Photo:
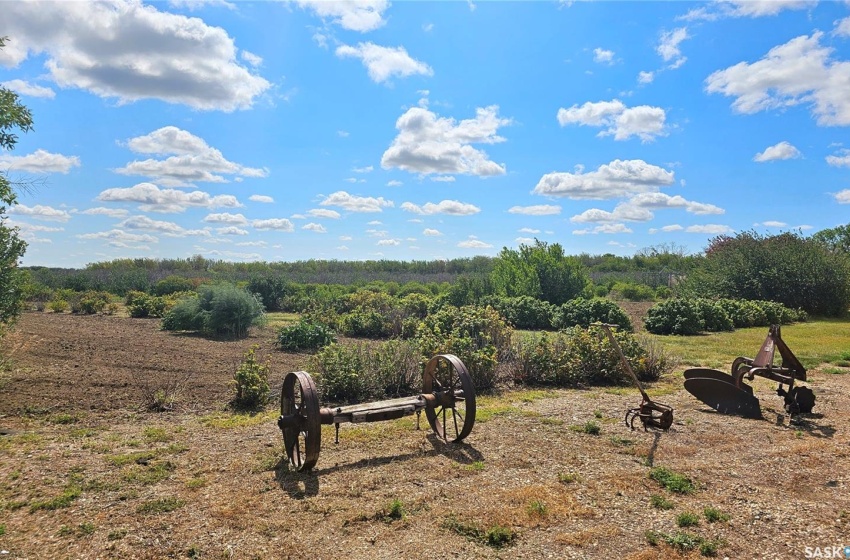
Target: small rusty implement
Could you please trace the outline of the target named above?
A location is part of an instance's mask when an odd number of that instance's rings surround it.
[[[686,390],[702,402],[721,413],[738,415],[749,418],[762,418],[759,400],[753,394],[753,388],[744,382],[758,376],[778,382],[777,394],[784,398],[784,409],[791,415],[811,412],[815,403],[815,394],[806,386],[795,386],[795,381],[806,381],[806,370],[790,349],[782,339],[779,325],[771,325],[767,336],[755,358],[738,357],[733,361],[730,374],[708,368],[693,368],[684,372]],[[778,366],[773,364],[776,350],[780,353],[783,362]],[[782,385],[788,385],[787,391]]]
[[[673,424],[673,410],[670,406],[653,401],[647,394],[627,360],[618,342],[610,329],[615,328],[619,325],[600,323],[595,323],[590,326],[597,326],[602,328],[613,347],[616,351],[623,367],[630,376],[640,392],[643,400],[640,405],[627,411],[625,417],[625,422],[631,429],[635,429],[634,422],[638,419],[642,422],[645,431],[651,428],[667,431]]]
[[[277,423],[283,434],[285,450],[291,466],[300,471],[313,469],[318,459],[321,442],[321,425],[334,425],[336,429],[336,444],[339,440],[339,427],[341,423],[362,423],[395,419],[424,411],[431,428],[439,438],[446,442],[460,442],[469,435],[475,422],[476,408],[474,385],[466,367],[460,359],[450,354],[438,354],[429,360],[424,369],[422,394],[383,401],[330,408],[320,408],[317,388],[311,376],[303,371],[291,372],[285,377],[281,394],[281,412]]]

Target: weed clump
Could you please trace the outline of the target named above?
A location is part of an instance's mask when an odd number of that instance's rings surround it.
[[[664,467],[655,467],[649,472],[649,477],[660,484],[669,491],[680,494],[690,494],[696,491],[696,487],[692,480],[684,475],[675,472]]]
[[[245,409],[256,409],[265,405],[268,400],[270,390],[268,380],[270,367],[268,362],[262,363],[257,360],[256,351],[260,346],[254,344],[245,354],[243,359],[235,372],[233,382],[236,388],[236,394],[233,403],[237,407]]]

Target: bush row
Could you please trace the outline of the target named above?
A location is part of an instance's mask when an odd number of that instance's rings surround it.
[[[807,314],[801,310],[790,309],[779,303],[769,301],[729,299],[712,300],[703,298],[675,298],[657,304],[648,310],[644,323],[649,332],[657,334],[691,335],[706,331],[710,332],[729,331],[738,328],[784,324],[807,320]]]

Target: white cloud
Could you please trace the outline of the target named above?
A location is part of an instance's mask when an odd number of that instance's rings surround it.
[[[243,229],[236,226],[229,226],[225,227],[217,228],[216,231],[219,235],[231,235],[242,236],[249,235],[249,231]]]
[[[571,217],[570,221],[576,223],[615,223],[625,221],[645,222],[650,220],[654,217],[653,213],[646,209],[638,207],[621,204],[616,207],[612,213],[604,210],[593,208]]]
[[[240,53],[240,57],[246,62],[255,68],[263,64],[263,58],[253,53],[243,50]]]
[[[424,174],[466,174],[484,176],[505,175],[505,166],[489,160],[486,153],[473,147],[474,143],[494,144],[506,140],[496,134],[499,127],[511,124],[511,120],[499,117],[497,105],[477,109],[475,118],[462,120],[459,124],[452,118],[440,117],[423,107],[412,107],[395,122],[399,133],[382,156],[381,164],[384,169],[399,168],[410,172]]]
[[[660,39],[659,44],[656,49],[657,53],[662,57],[665,62],[670,62],[669,68],[675,69],[681,66],[688,58],[682,56],[679,46],[684,40],[690,38],[686,27],[681,27],[674,30],[662,33]]]
[[[383,222],[382,222],[378,220],[372,220],[367,223],[367,225],[372,225],[374,226],[379,225],[383,225]]]
[[[125,209],[114,209],[102,207],[95,207],[82,211],[81,214],[90,215],[102,215],[107,216],[113,218],[121,218],[126,217],[129,213],[129,211]]]
[[[760,224],[753,224],[756,226],[761,225],[765,227],[779,228],[788,226],[787,225],[787,223],[779,221],[766,221]]]
[[[702,6],[691,10],[680,19],[691,20],[702,20],[711,21],[726,18],[774,16],[784,10],[794,10],[811,8],[817,5],[818,0],[718,0],[708,6]]]
[[[850,37],[850,16],[836,22],[836,26],[834,32],[835,35],[846,37]]]
[[[55,97],[55,92],[50,88],[32,84],[26,81],[17,79],[16,79],[0,83],[0,86],[15,92],[21,95],[40,98],[49,98],[51,99]]]
[[[654,228],[649,229],[649,234],[653,234],[659,231],[668,232],[682,231],[685,229],[681,225],[675,224],[664,226],[659,230]]]
[[[627,108],[620,100],[615,99],[609,102],[586,102],[582,106],[574,105],[568,109],[560,108],[557,114],[557,118],[560,125],[576,124],[585,126],[606,127],[604,131],[600,132],[599,136],[613,135],[616,140],[625,140],[633,136],[638,136],[644,142],[653,140],[660,135],[665,135],[665,127],[666,113],[662,108],[643,105]]]
[[[755,155],[753,160],[757,162],[764,162],[780,160],[794,159],[798,158],[802,155],[799,150],[788,142],[786,141],[782,141],[775,145],[767,148],[762,152]]]
[[[841,155],[830,155],[825,158],[828,164],[832,166],[841,167],[841,166],[850,167],[850,150],[845,150],[841,152]]]
[[[294,226],[290,220],[283,218],[274,218],[272,219],[268,219],[254,220],[251,225],[255,228],[261,230],[273,230],[286,232],[290,232],[294,231]]]
[[[240,242],[235,244],[236,246],[245,247],[265,247],[269,244],[265,241],[248,241],[244,242]]]
[[[724,214],[726,210],[711,204],[701,203],[687,200],[678,195],[672,196],[662,193],[657,192],[653,193],[642,193],[635,196],[626,203],[629,206],[643,208],[684,208],[687,212],[698,215],[715,215]]]
[[[344,45],[339,46],[335,51],[337,56],[341,58],[350,57],[359,58],[367,69],[370,78],[377,83],[387,82],[391,77],[407,77],[413,75],[421,75],[430,76],[434,74],[430,66],[420,61],[414,59],[409,55],[404,47],[384,47],[368,42],[360,43],[355,47]]]
[[[342,138],[346,138],[350,136],[350,133],[346,131],[342,130],[338,130],[337,133],[338,136]]]
[[[576,230],[572,232],[575,235],[600,234],[609,234],[632,233],[631,229],[621,223],[614,223],[610,224],[605,224],[597,226],[592,229]]]
[[[71,168],[80,166],[80,161],[78,156],[65,156],[61,154],[56,154],[48,152],[42,149],[39,149],[34,152],[24,156],[0,155],[0,166],[6,170],[25,171],[37,173],[58,173],[67,174]]]
[[[274,201],[273,197],[264,195],[255,195],[257,194],[249,196],[249,200],[254,202],[265,203],[273,203]]]
[[[336,247],[336,250],[343,251],[348,251],[349,249],[350,248],[344,245],[341,245]]]
[[[732,233],[734,232],[729,226],[714,224],[706,224],[704,225],[695,225],[686,227],[684,232],[691,233],[709,234],[716,235]]]
[[[257,97],[272,86],[269,82],[238,64],[233,40],[224,29],[207,25],[202,19],[159,11],[156,7],[137,0],[113,0],[109,2],[5,2],[0,15],[0,28],[14,30],[14,38],[0,54],[0,65],[16,66],[32,55],[45,54],[48,76],[61,88],[80,88],[106,98],[117,98],[120,103],[155,98],[170,103],[184,104],[196,109],[230,111],[250,108]]]
[[[166,186],[184,187],[196,182],[206,182],[223,183],[228,181],[223,175],[231,175],[239,177],[267,177],[268,169],[251,168],[226,160],[220,151],[207,145],[204,140],[186,131],[173,126],[167,126],[156,130],[147,135],[130,139],[126,145],[136,153],[172,156],[163,160],[151,159],[131,162],[124,167],[115,170],[118,174],[129,175],[137,175],[149,177]]]
[[[317,223],[309,223],[301,227],[302,230],[312,231],[316,233],[325,233],[327,232],[326,228],[322,225]]]
[[[199,246],[194,247],[200,254],[223,259],[225,260],[229,259],[244,260],[244,261],[259,260],[262,256],[257,253],[244,253],[228,251],[209,250]]]
[[[524,227],[518,230],[521,233],[525,233],[536,234],[540,233],[541,230],[537,229]]]
[[[532,205],[530,206],[514,206],[509,209],[507,213],[526,215],[557,215],[561,213],[561,206],[555,205]]]
[[[607,50],[598,47],[594,49],[594,62],[601,63],[612,64],[615,54],[615,52],[611,50]]]
[[[352,178],[346,178],[345,181],[351,183],[364,183],[367,181],[364,179],[359,179],[351,177]]]
[[[312,209],[307,212],[307,214],[313,217],[319,218],[338,219],[341,217],[340,213],[333,210],[327,209]]]
[[[232,10],[236,9],[236,5],[224,0],[169,0],[168,3],[171,7],[184,8],[193,11],[204,7],[208,5],[225,7]]]
[[[369,165],[371,166],[362,167],[358,168],[359,167],[355,167],[351,170],[355,173],[369,173],[373,171],[374,170],[373,166]]]
[[[208,214],[203,220],[204,222],[209,223],[236,225],[247,225],[248,221],[243,214],[233,214],[224,212],[226,213],[216,213]]]
[[[352,212],[382,212],[383,208],[393,207],[394,203],[381,197],[376,198],[372,197],[361,197],[352,195],[344,191],[338,191],[328,196],[319,204],[322,206],[336,206]]]
[[[803,104],[809,105],[820,126],[850,126],[850,97],[847,92],[850,81],[850,62],[831,59],[833,48],[820,46],[821,32],[815,32],[811,37],[803,36],[797,37],[782,45],[772,48],[764,58],[751,64],[741,62],[726,69],[714,72],[706,80],[706,90],[710,93],[717,93],[736,98],[732,105],[735,111],[748,114],[766,110],[783,108]]]
[[[71,217],[69,212],[43,205],[37,205],[30,207],[22,204],[18,204],[9,208],[8,213],[13,215],[26,216],[39,220],[50,221],[67,222]]]
[[[396,180],[389,180],[391,181],[387,182],[387,186],[392,187],[402,186],[403,184],[403,182]]]
[[[448,175],[442,175],[438,176],[433,176],[430,178],[432,182],[455,182],[456,178],[454,176]]]
[[[172,222],[153,220],[146,216],[132,216],[116,225],[121,228],[154,231],[165,233],[179,234],[185,231],[184,228],[177,224]]]
[[[351,241],[353,238],[351,236],[347,236],[343,235],[344,236],[339,236],[339,240],[342,241]]]
[[[428,236],[434,237],[438,236],[442,236],[443,234],[438,230],[430,228],[427,228],[423,230],[423,235]]]
[[[78,238],[87,240],[92,239],[102,239],[111,241],[113,245],[121,247],[120,243],[157,243],[158,239],[148,234],[132,234],[117,229],[113,229],[109,231],[85,234],[77,235]]]
[[[431,32],[434,28],[434,24],[433,23],[429,23],[427,24],[423,24],[422,27],[423,31],[427,33]]]
[[[517,245],[532,245],[535,243],[535,239],[533,238],[522,237],[518,237],[514,240]]]
[[[596,171],[585,173],[580,169],[575,173],[559,172],[550,173],[543,176],[533,190],[533,194],[558,197],[567,197],[573,199],[604,199],[624,197],[643,192],[656,192],[660,187],[674,184],[674,172],[649,164],[642,160],[629,160],[623,161],[619,159],[600,166]]]
[[[466,240],[458,243],[457,246],[461,248],[469,248],[478,249],[491,248],[494,246],[478,239],[474,236],[471,236]]]
[[[377,242],[378,247],[379,246],[397,246],[401,244],[401,241],[397,239],[382,239]]]
[[[850,189],[844,189],[834,195],[836,201],[840,204],[850,204]]]
[[[462,216],[472,215],[480,212],[480,208],[468,203],[452,200],[444,200],[436,204],[432,203],[427,203],[421,207],[410,202],[406,202],[401,205],[402,210],[422,215],[447,214],[449,215]]]
[[[638,82],[641,84],[645,84],[652,83],[655,78],[655,73],[651,71],[641,71],[638,75]]]
[[[366,232],[369,237],[376,237],[383,238],[388,236],[389,232],[385,230],[368,229]]]
[[[293,0],[300,8],[309,8],[319,17],[329,20],[347,30],[362,32],[372,31],[384,25],[386,22],[383,18],[383,13],[389,6],[389,2],[385,0],[339,0],[335,1],[319,0]]]
[[[152,183],[140,183],[132,187],[108,189],[100,193],[96,200],[108,202],[130,202],[139,203],[141,211],[149,211],[163,213],[180,213],[191,207],[206,208],[236,208],[242,206],[233,195],[221,195],[211,196],[208,192],[198,191],[189,192],[175,189],[161,189]]]

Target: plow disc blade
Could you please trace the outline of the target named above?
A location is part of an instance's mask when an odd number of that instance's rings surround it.
[[[685,371],[683,375],[686,380],[694,378],[702,378],[713,379],[734,385],[736,385],[735,380],[731,375],[717,370],[705,368],[693,368]],[[752,387],[743,383],[741,389],[752,395],[753,391]]]
[[[744,417],[757,419],[762,417],[758,399],[749,392],[738,388],[735,384],[716,377],[692,377],[686,379],[684,383],[685,389],[702,402],[721,413],[739,415]],[[721,374],[727,377],[732,378],[725,374]]]

